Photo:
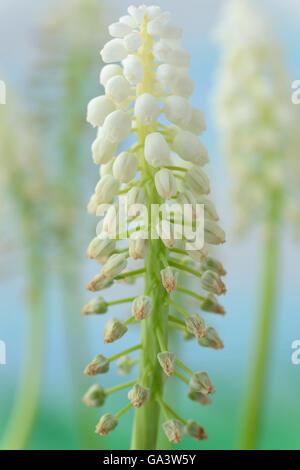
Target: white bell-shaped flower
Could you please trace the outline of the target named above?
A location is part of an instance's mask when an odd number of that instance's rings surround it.
[[[154,133],[148,134],[145,140],[145,158],[150,165],[155,168],[161,166],[170,165],[170,150],[168,145],[164,137],[160,133],[156,132]]]
[[[106,85],[105,90],[106,94],[109,98],[115,102],[119,103],[122,102],[128,98],[131,92],[130,84],[129,83],[127,79],[120,75],[118,75],[109,79]]]
[[[114,178],[110,175],[107,175],[100,179],[95,189],[96,200],[98,205],[101,204],[111,203],[113,200],[118,190],[119,186],[119,182]]]
[[[193,108],[192,111],[191,116],[188,122],[182,127],[187,130],[188,130],[198,136],[202,135],[203,133],[206,129],[206,125],[204,113],[200,110],[196,108]]]
[[[108,27],[109,33],[112,37],[118,38],[122,38],[131,32],[132,28],[128,25],[123,22],[117,22],[112,24]]]
[[[107,63],[118,62],[119,62],[126,58],[128,54],[125,44],[123,40],[118,38],[115,38],[106,43],[100,53],[103,61]]]
[[[94,98],[88,103],[87,116],[87,121],[94,127],[98,126],[102,126],[106,117],[115,110],[115,104],[108,98],[104,96],[99,96]]]
[[[115,178],[123,183],[129,183],[136,175],[137,170],[138,166],[138,161],[134,153],[126,152],[121,152],[117,157],[114,163],[113,168],[113,175]]]
[[[144,67],[142,63],[139,58],[133,55],[129,55],[122,63],[123,63],[124,70],[124,74],[125,78],[129,81],[130,84],[137,84],[141,82],[143,78],[144,71]]]
[[[100,74],[100,83],[105,87],[110,78],[120,75],[121,76],[123,75],[123,71],[122,69],[119,65],[115,64],[109,64],[105,66],[104,66],[101,71]]]
[[[130,117],[126,113],[121,110],[116,110],[107,116],[104,122],[103,127],[103,134],[106,139],[113,143],[118,143],[125,139],[129,134],[131,130],[131,121]]]
[[[192,104],[186,99],[180,96],[173,95],[166,98],[164,107],[164,111],[168,120],[173,123],[181,127],[185,126],[189,122],[191,118],[192,112]]]
[[[163,169],[158,171],[155,175],[155,186],[158,193],[162,198],[166,199],[170,199],[176,195],[177,193],[177,187],[175,178],[171,170],[165,169]]]
[[[101,131],[95,140],[92,145],[92,152],[93,160],[95,164],[105,164],[109,162],[112,158],[113,157],[117,147],[117,144],[111,142],[104,138]]]
[[[176,135],[173,144],[173,149],[182,159],[201,166],[209,162],[208,153],[206,148],[203,143],[199,140],[197,136],[188,131],[179,131]]]
[[[198,166],[192,166],[187,172],[185,176],[185,183],[188,189],[190,189],[196,197],[204,194],[208,194],[210,191],[209,179],[202,169],[197,167]]]
[[[142,40],[139,34],[135,33],[130,33],[124,37],[124,42],[126,47],[129,52],[136,52],[141,45],[142,45]]]
[[[135,115],[137,119],[145,125],[149,125],[155,122],[158,118],[161,112],[159,105],[155,97],[148,93],[145,93],[137,98],[135,105]]]

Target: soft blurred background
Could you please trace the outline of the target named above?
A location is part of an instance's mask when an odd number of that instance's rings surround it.
[[[100,439],[93,436],[94,425],[101,414],[98,410],[85,408],[79,400],[91,381],[82,374],[83,367],[99,352],[103,353],[102,332],[105,318],[79,318],[80,307],[90,298],[83,286],[95,275],[95,265],[86,261],[85,250],[95,230],[96,220],[86,214],[86,204],[99,174],[91,159],[90,150],[93,134],[85,121],[86,105],[89,99],[101,93],[98,76],[101,65],[99,53],[102,44],[108,39],[107,26],[124,13],[129,3],[119,0],[26,0],[0,0],[0,44],[1,58],[0,79],[5,81],[7,89],[6,105],[0,105],[0,162],[0,203],[1,299],[0,340],[5,341],[7,350],[7,365],[0,365],[0,440],[5,448],[12,438],[21,443],[27,428],[32,430],[25,447],[32,449],[80,449],[85,448],[128,449],[130,438],[128,430],[133,414],[126,414],[115,431],[107,438]],[[195,82],[193,103],[205,112],[208,130],[203,139],[209,150],[213,195],[229,242],[219,251],[228,272],[227,281],[228,293],[224,299],[227,316],[211,320],[226,345],[223,351],[197,349],[195,344],[180,342],[181,355],[191,368],[208,370],[216,388],[212,406],[202,407],[186,399],[184,387],[169,385],[169,399],[183,415],[196,417],[205,427],[210,439],[198,445],[187,438],[176,448],[197,449],[230,449],[235,448],[239,426],[241,397],[249,370],[249,359],[255,345],[257,289],[260,278],[260,233],[254,227],[239,241],[234,234],[234,208],[231,201],[231,185],[225,158],[222,152],[213,102],[220,61],[219,45],[213,41],[213,33],[221,17],[225,0],[164,0],[155,3],[172,11],[174,23],[184,27],[183,43],[191,55],[191,75]],[[300,338],[299,303],[299,278],[300,246],[288,226],[282,226],[279,268],[278,302],[267,377],[259,448],[264,449],[300,449],[300,410],[299,403],[300,367],[291,363],[292,342]],[[283,51],[290,83],[300,78],[300,7],[298,0],[261,0],[254,3],[271,24]],[[119,407],[118,402],[126,402],[125,393],[111,396],[104,408],[105,413]],[[100,379],[103,386],[118,384],[116,369]],[[119,344],[107,346],[109,356],[119,351]],[[135,291],[133,286],[120,285],[119,290],[130,293]],[[24,401],[28,414],[36,412],[36,418],[32,424],[24,409]],[[24,365],[24,356],[31,351],[31,359]],[[113,292],[109,291],[106,298],[113,301]],[[40,399],[35,401],[41,384]]]

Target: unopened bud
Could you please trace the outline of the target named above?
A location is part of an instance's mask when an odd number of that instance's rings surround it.
[[[217,298],[212,294],[208,294],[200,304],[200,308],[204,311],[223,315],[225,314],[225,310],[223,306],[219,304]]]
[[[197,314],[194,314],[190,316],[185,320],[187,330],[191,333],[198,338],[203,338],[205,335],[205,323],[203,319]]]
[[[190,340],[194,338],[194,335],[190,333],[190,332],[185,329],[182,332],[183,339],[186,340]]]
[[[118,143],[125,139],[130,133],[131,129],[131,120],[130,116],[121,110],[116,110],[107,116],[104,122],[103,127],[103,136],[108,140],[113,143]]]
[[[215,272],[220,276],[222,276],[226,275],[226,271],[223,266],[222,263],[215,259],[211,257],[208,257],[205,261],[201,263],[200,268],[200,272],[203,273],[208,270],[211,270]]]
[[[207,219],[208,218],[218,222],[219,218],[216,209],[212,201],[205,196],[200,196],[197,201],[199,203],[197,204],[202,204],[204,205],[204,209],[205,219]]]
[[[149,317],[152,311],[152,301],[151,297],[142,295],[143,296],[136,297],[133,302],[132,305],[132,314],[135,318],[137,320],[143,320],[148,317]]]
[[[202,262],[206,259],[208,254],[206,250],[204,249],[200,249],[202,250],[187,250],[189,254],[189,255],[194,261],[198,262]]]
[[[104,278],[113,278],[117,276],[119,274],[126,268],[127,264],[126,257],[122,254],[114,254],[109,257],[109,258],[104,265],[102,269],[101,274]]]
[[[127,79],[120,75],[116,75],[118,76],[111,77],[108,81],[105,87],[105,91],[107,96],[114,102],[116,103],[120,103],[125,100],[130,96],[131,90],[130,84]]]
[[[128,54],[128,52],[126,48],[122,39],[117,38],[111,40],[106,43],[100,53],[102,58],[103,62],[109,63],[118,62],[122,61]]]
[[[209,162],[208,153],[206,148],[204,144],[199,140],[197,136],[188,131],[179,131],[175,137],[173,144],[173,149],[182,159],[201,166]]]
[[[171,170],[165,169],[163,169],[158,171],[155,175],[155,186],[158,193],[162,198],[166,199],[170,199],[176,195],[177,191],[177,187],[175,178]]]
[[[107,164],[113,157],[117,147],[117,144],[112,143],[106,139],[100,134],[95,140],[92,145],[92,150],[93,160],[95,164]]]
[[[115,110],[115,105],[110,99],[105,96],[99,96],[92,99],[88,104],[87,117],[87,121],[94,127],[98,126],[102,126],[106,117]]]
[[[207,395],[208,394],[213,394],[215,391],[214,387],[207,373],[205,372],[197,372],[199,373],[194,373],[191,378],[189,383],[191,391],[199,392]]]
[[[135,55],[129,55],[123,62],[123,67],[124,75],[129,82],[129,83],[133,84],[137,84],[142,81],[144,72],[144,68],[143,64],[139,58]]]
[[[141,231],[138,231],[133,233],[130,237],[129,246],[129,255],[135,260],[140,259],[144,259],[148,251],[149,247],[149,240],[145,238],[145,233]]]
[[[118,75],[123,75],[123,71],[121,67],[119,65],[115,64],[110,64],[103,67],[100,73],[100,83],[105,87],[110,78],[111,78]]]
[[[84,371],[84,375],[92,376],[108,372],[109,368],[109,360],[104,356],[100,354],[95,357],[91,363],[87,365]]]
[[[152,133],[147,136],[145,140],[145,158],[150,165],[155,168],[166,165],[170,164],[170,150],[168,145],[165,139],[161,134],[156,132],[157,133]]]
[[[160,271],[160,272],[162,280],[162,283],[164,287],[169,294],[176,290],[178,277],[179,273],[178,270],[172,267],[167,267]]]
[[[197,197],[204,194],[208,194],[210,191],[209,179],[202,169],[195,166],[193,166],[186,172],[185,179],[185,183],[187,187],[191,190],[196,197]]]
[[[205,130],[206,130],[206,126],[204,113],[200,110],[196,108],[193,108],[192,111],[191,116],[188,123],[183,127],[187,130],[198,136],[202,135]]]
[[[208,270],[203,274],[200,281],[201,285],[204,289],[213,293],[217,295],[225,294],[226,293],[226,289],[225,285],[217,273],[213,272],[215,271]]]
[[[131,188],[127,195],[128,215],[131,217],[136,217],[142,212],[143,208],[144,207],[141,207],[146,205],[146,194],[144,189],[142,188],[135,187]]]
[[[150,390],[138,384],[135,384],[131,390],[129,391],[128,396],[129,399],[132,403],[135,408],[140,408],[148,398],[149,396]]]
[[[210,327],[206,329],[205,336],[197,341],[202,346],[211,348],[216,350],[219,349],[223,349],[224,345],[222,341],[218,335],[215,329],[211,327]]]
[[[137,120],[141,122],[146,125],[152,124],[156,122],[161,112],[159,105],[155,97],[148,93],[144,93],[137,98],[136,101],[134,110]]]
[[[204,235],[205,243],[216,245],[225,243],[225,233],[221,227],[215,222],[213,220],[207,219],[206,221],[205,219],[204,230]]]
[[[211,404],[211,400],[208,395],[204,394],[200,392],[196,392],[192,390],[189,390],[188,394],[188,398],[203,406],[206,406]]]
[[[119,374],[122,375],[128,375],[131,371],[136,361],[128,356],[126,355],[120,358],[117,364],[117,369]]]
[[[168,120],[173,124],[183,127],[187,124],[191,117],[192,111],[192,105],[189,100],[180,96],[172,95],[165,99],[164,111]]]
[[[112,431],[115,429],[118,423],[118,419],[114,416],[111,414],[106,414],[101,417],[101,418],[96,427],[95,433],[100,435],[102,436],[106,436]]]
[[[90,281],[86,287],[86,289],[92,292],[100,291],[110,287],[113,283],[113,279],[104,278],[102,275],[103,274],[97,274],[92,281]]]
[[[96,201],[98,205],[103,204],[107,204],[112,202],[119,188],[119,184],[120,184],[113,176],[109,175],[105,175],[105,176],[101,178],[97,185],[95,189]]]
[[[120,338],[127,332],[127,328],[125,324],[119,320],[115,318],[111,318],[107,323],[104,330],[104,342],[105,344],[114,342]]]
[[[204,428],[196,422],[192,420],[188,420],[185,426],[184,430],[185,434],[199,441],[207,439],[207,435]]]
[[[183,438],[183,433],[182,424],[179,420],[171,419],[173,420],[169,420],[164,423],[163,424],[163,429],[169,441],[176,444],[181,442]]]
[[[85,394],[82,399],[82,402],[89,407],[100,407],[104,404],[106,396],[104,389],[99,385],[97,384],[93,384],[88,390]]]
[[[88,247],[86,255],[90,258],[95,259],[101,263],[102,264],[106,262],[111,253],[115,250],[116,246],[116,244],[115,240],[113,240],[107,237],[103,238],[96,236],[90,243]]]
[[[171,352],[165,351],[158,353],[157,356],[159,362],[163,370],[167,376],[172,376],[174,372],[175,356],[175,354]]]
[[[129,183],[135,176],[137,171],[138,165],[138,161],[134,153],[128,152],[121,152],[116,158],[113,167],[113,175],[115,178],[123,183]]]
[[[103,299],[104,298],[100,296],[93,299],[85,305],[81,311],[81,315],[102,314],[107,312],[107,302]]]

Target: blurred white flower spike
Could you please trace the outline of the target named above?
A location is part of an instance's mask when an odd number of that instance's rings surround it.
[[[156,449],[161,410],[165,415],[167,424],[162,427],[172,443],[182,440],[184,420],[169,420],[168,415],[173,413],[164,403],[162,398],[165,376],[176,375],[190,387],[189,396],[199,403],[211,403],[208,394],[215,392],[213,388],[207,389],[201,399],[191,383],[177,368],[182,368],[188,375],[193,376],[189,368],[176,359],[174,353],[167,351],[169,328],[179,328],[186,336],[189,314],[171,300],[172,291],[180,290],[179,276],[180,270],[206,282],[198,284],[199,293],[184,289],[185,294],[196,297],[206,311],[218,313],[225,311],[212,294],[224,294],[226,289],[221,277],[226,271],[216,272],[209,266],[200,266],[206,259],[211,245],[224,243],[225,235],[218,223],[218,216],[213,204],[206,196],[210,191],[209,180],[203,168],[209,161],[208,151],[199,138],[206,128],[203,112],[192,106],[190,97],[194,89],[193,79],[188,75],[190,58],[181,43],[182,29],[169,23],[172,15],[157,6],[130,6],[127,14],[108,27],[112,38],[101,50],[102,60],[107,63],[100,73],[100,82],[106,94],[95,98],[89,102],[87,118],[91,125],[98,127],[97,135],[92,147],[93,161],[101,165],[99,181],[88,205],[90,214],[105,216],[98,225],[97,237],[89,244],[87,255],[104,265],[101,272],[86,287],[92,292],[110,287],[114,281],[128,282],[142,276],[144,280],[144,292],[133,298],[114,300],[105,304],[105,309],[111,305],[132,302],[132,314],[128,320],[122,322],[113,317],[105,328],[105,343],[122,339],[131,323],[141,323],[141,342],[109,359],[121,358],[122,371],[138,362],[139,372],[137,381],[118,386],[117,390],[133,386],[128,395],[131,401],[116,415],[104,415],[97,428],[98,433],[103,435],[114,429],[120,416],[132,406],[136,406],[132,445],[134,449]],[[83,313],[102,310],[103,298],[84,306]],[[176,308],[183,319],[169,318],[170,305]],[[132,359],[128,354],[141,349],[139,359]],[[206,327],[204,321],[197,317],[204,338]],[[119,149],[117,145],[129,137],[128,144]],[[205,348],[216,343],[206,341]],[[195,423],[195,428],[202,430],[201,426]],[[216,261],[212,267],[222,265]],[[200,436],[206,437],[204,429]],[[113,244],[108,237],[114,238]]]

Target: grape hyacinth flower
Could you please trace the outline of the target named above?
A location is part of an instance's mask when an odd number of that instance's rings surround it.
[[[225,235],[218,223],[218,216],[213,204],[206,196],[210,191],[209,179],[202,167],[209,161],[207,149],[198,137],[206,130],[204,114],[192,105],[190,98],[194,88],[193,81],[188,75],[189,55],[181,44],[182,29],[169,23],[172,15],[157,6],[129,6],[127,14],[108,28],[112,38],[101,50],[102,60],[107,63],[101,71],[100,82],[105,87],[105,95],[94,98],[88,105],[87,121],[98,129],[96,139],[92,146],[94,162],[100,164],[100,180],[88,205],[88,213],[105,216],[98,225],[97,237],[88,246],[88,256],[103,264],[102,271],[86,286],[91,292],[99,291],[111,286],[116,281],[127,281],[140,277],[144,277],[144,292],[134,297],[106,302],[100,297],[83,308],[82,314],[102,313],[110,306],[128,302],[132,304],[130,318],[124,321],[111,317],[105,329],[104,342],[123,341],[127,330],[133,323],[141,325],[141,342],[107,359],[99,354],[85,371],[104,373],[108,365],[119,358],[118,369],[122,375],[129,373],[137,362],[139,367],[137,380],[111,388],[106,394],[133,387],[128,394],[130,400],[122,410],[113,415],[107,414],[100,419],[96,432],[104,436],[116,427],[120,416],[132,407],[136,407],[131,449],[156,449],[161,411],[165,418],[163,429],[170,442],[178,443],[182,440],[184,432],[198,440],[207,437],[204,429],[194,421],[187,421],[171,408],[163,396],[165,380],[181,379],[187,386],[187,392],[196,402],[204,404],[210,403],[209,395],[214,394],[214,386],[203,388],[200,392],[190,386],[192,378],[204,375],[210,383],[205,371],[195,374],[168,349],[169,328],[179,329],[187,336],[191,330],[193,335],[215,349],[222,343],[218,336],[206,335],[208,326],[200,315],[191,315],[172,299],[172,292],[177,291],[196,298],[206,312],[224,313],[224,309],[217,301],[215,295],[225,294],[226,288],[221,278],[225,273],[220,262],[211,258],[206,261],[210,246],[224,243]],[[181,270],[199,279],[199,293],[180,286],[178,275]],[[204,246],[193,241],[182,230],[189,226],[198,229],[204,233]],[[129,136],[134,140],[132,146],[120,152],[116,146]],[[183,222],[179,215],[186,205],[190,210]],[[170,306],[177,310],[178,316],[169,315]],[[164,206],[158,216],[151,208]],[[127,213],[122,217],[123,205],[127,205]],[[139,352],[138,358],[132,358],[130,353]],[[198,210],[199,203],[203,209],[202,217]],[[130,240],[124,249],[124,239]],[[91,402],[88,394],[84,401]]]

